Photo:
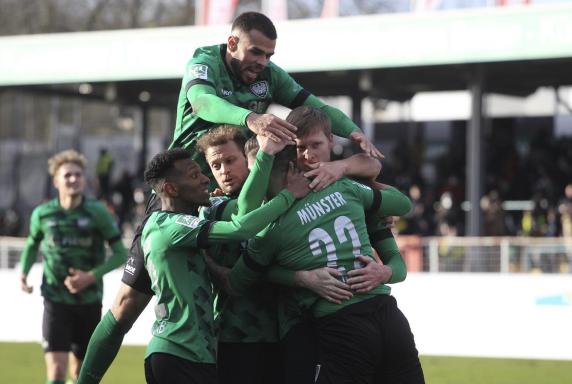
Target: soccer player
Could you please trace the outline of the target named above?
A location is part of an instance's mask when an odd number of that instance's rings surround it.
[[[252,287],[247,294],[239,297],[229,297],[222,292],[218,292],[217,306],[218,340],[217,368],[221,382],[273,383],[281,380],[280,363],[277,345],[277,325],[274,289],[267,284]],[[259,206],[265,196],[273,155],[283,149],[287,141],[275,142],[263,136],[257,136],[257,140],[261,142],[260,152],[256,144],[254,159],[258,158],[258,162],[252,162],[252,170],[249,176],[243,148],[246,139],[237,126],[222,125],[202,136],[198,141],[198,147],[204,154],[216,181],[225,195],[211,198],[211,206],[201,209],[201,215],[206,218],[227,220],[231,214],[242,215]],[[228,243],[208,252],[219,264],[231,268],[240,256],[241,244]],[[313,289],[327,290],[340,283],[329,276],[320,280],[315,279],[317,271],[311,271],[306,278],[306,284]],[[355,167],[351,164],[343,169],[350,174],[358,172],[358,176],[367,177],[380,168],[378,160],[368,157],[362,160],[371,165],[364,174],[363,167]],[[242,199],[235,199],[242,187]],[[262,180],[258,185],[254,180]],[[244,183],[248,174],[248,181]]]
[[[293,108],[300,105],[309,105],[322,109],[331,118],[333,134],[349,138],[358,143],[364,152],[370,156],[378,158],[384,157],[352,121],[339,110],[325,104],[299,85],[282,69],[269,61],[276,47],[277,33],[272,21],[262,14],[255,12],[247,12],[238,16],[234,21],[226,44],[198,48],[189,62],[182,80],[178,104],[174,137],[170,147],[182,147],[190,150],[192,158],[196,160],[205,174],[210,172],[202,154],[195,149],[198,138],[214,127],[223,123],[240,126],[247,135],[253,132],[277,140],[294,140],[296,127],[273,115],[265,113],[271,102]],[[137,228],[121,282],[149,298],[152,294],[149,277],[143,266],[143,258],[139,239],[147,215],[142,224]],[[145,297],[122,286],[121,296],[115,302],[127,301],[128,296],[134,299],[136,295],[143,302]],[[160,209],[158,199],[153,195],[148,203],[146,213]],[[136,315],[136,311],[129,315],[129,319]]]
[[[314,177],[313,184],[326,186],[343,176],[340,171],[354,170],[347,176],[360,177],[376,187],[386,187],[372,180],[378,174],[368,174],[368,170],[377,167],[378,172],[380,164],[367,163],[368,157],[358,160],[361,154],[336,162],[330,162],[331,151],[333,144],[329,120],[323,112],[317,109],[303,106],[297,108],[290,113],[287,120],[297,126],[297,163],[299,168],[307,172],[305,176]],[[359,256],[359,260],[367,265],[363,268],[355,269],[349,272],[347,281],[353,290],[359,292],[367,292],[380,284],[401,282],[406,278],[406,268],[386,218],[366,214],[368,232],[374,249],[381,254],[383,263],[376,263],[370,258]],[[281,327],[281,346],[283,357],[285,383],[313,383],[317,356],[315,345],[315,334],[312,323],[304,318],[307,321],[297,321]],[[273,281],[290,286],[299,286],[311,289],[330,301],[338,303],[347,298],[346,291],[340,286],[325,285],[331,276],[339,276],[339,272],[328,267],[310,271],[289,271],[285,274],[284,269],[272,266],[267,273]],[[246,145],[249,163],[254,163],[257,143],[250,138]],[[315,282],[320,276],[324,280]],[[315,170],[326,171],[320,174]],[[315,183],[319,177],[321,182]]]
[[[65,150],[51,157],[48,162],[48,169],[58,193],[58,197],[35,208],[32,214],[29,234],[22,256],[21,288],[26,292],[32,292],[32,287],[27,284],[27,276],[37,257],[40,246],[44,259],[41,292],[44,297],[43,338],[48,383],[64,383],[69,363],[72,378],[77,378],[89,339],[101,316],[101,306],[103,290],[102,276],[125,262],[126,251],[121,241],[121,234],[114,219],[103,203],[84,195],[85,181],[84,174],[86,158],[74,150]],[[113,255],[106,260],[104,244],[107,240]]]
[[[231,222],[214,222],[200,219],[192,215],[200,205],[208,204],[208,178],[201,173],[198,164],[190,159],[189,152],[182,149],[174,149],[155,156],[146,169],[145,179],[161,199],[162,210],[152,213],[146,224],[141,239],[145,253],[145,267],[151,274],[153,291],[159,300],[155,310],[157,320],[153,329],[153,338],[148,346],[145,364],[147,382],[152,383],[201,383],[216,380],[214,360],[214,337],[212,319],[212,299],[210,295],[210,283],[198,250],[214,244],[247,239],[259,231],[271,220],[286,210],[292,203],[294,198],[301,197],[309,191],[307,180],[301,175],[289,174],[288,190],[283,191],[265,206]],[[121,300],[116,300],[127,314],[120,323],[110,311],[103,319],[89,344],[94,357],[90,359],[90,364],[82,369],[79,383],[98,382],[116,354],[124,334],[132,324],[133,316],[147,304],[148,300],[124,286]],[[114,355],[110,358],[103,355],[100,351],[108,351]],[[134,304],[129,304],[130,298]]]
[[[237,262],[228,276],[229,283],[233,290],[240,292],[253,282],[273,263],[295,270],[309,270],[326,266],[337,269],[342,273],[364,267],[359,257],[364,256],[373,260],[371,247],[366,228],[364,209],[384,215],[402,215],[410,209],[410,201],[395,190],[389,189],[378,191],[359,183],[344,178],[323,190],[309,195],[295,203],[287,213],[275,222],[249,245],[247,253]],[[325,300],[306,290],[290,291],[289,302],[294,304],[297,316],[300,308],[314,319],[317,327],[322,366],[318,379],[319,383],[334,383],[372,382],[383,379],[389,382],[423,382],[423,376],[412,334],[406,319],[399,310],[386,285],[379,285],[366,292],[357,292],[349,299],[338,304]],[[270,185],[271,195],[280,187],[285,165],[296,155],[287,149],[276,156]]]
[[[196,212],[197,205],[209,205],[208,178],[202,174],[197,163],[190,159],[188,150],[176,149],[155,156],[146,169],[145,179],[161,198],[162,210],[152,214],[143,229],[142,240],[146,266],[152,281],[152,288],[157,298],[155,310],[157,318],[153,328],[153,337],[147,348],[145,364],[147,383],[201,383],[216,382],[215,347],[211,285],[203,259],[198,251],[211,245],[249,239],[290,207],[295,199],[303,196],[309,192],[307,180],[300,175],[296,177],[289,173],[287,187],[264,206],[230,222],[202,220],[192,214]]]

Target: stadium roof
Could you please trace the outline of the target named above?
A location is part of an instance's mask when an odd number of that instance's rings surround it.
[[[307,88],[319,95],[353,94],[367,92],[380,97],[406,100],[418,91],[465,89],[474,74],[476,65],[486,69],[487,91],[515,94],[528,94],[541,85],[572,85],[572,4],[555,5],[491,8],[423,13],[412,13],[288,21],[277,23],[279,37],[274,62],[291,72]],[[176,92],[186,62],[196,47],[224,42],[228,34],[229,25],[204,27],[199,26],[0,37],[0,86],[23,86],[54,91],[54,87],[45,85],[92,82],[116,82],[126,95],[138,95],[140,90]],[[62,86],[61,91],[77,92]],[[364,76],[370,85],[363,86]],[[316,77],[316,71],[324,74]]]

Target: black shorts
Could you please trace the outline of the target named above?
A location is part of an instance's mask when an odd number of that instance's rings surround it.
[[[80,305],[78,304],[68,304],[54,303],[44,298],[44,306],[42,330],[43,340],[43,348],[45,352],[67,352],[72,351],[77,358],[81,360],[84,358],[89,341],[92,334],[101,319],[101,303]]]
[[[282,357],[283,380],[283,384],[314,384],[318,361],[317,344],[315,328],[311,319],[304,318],[300,323],[293,326],[286,335],[280,342],[281,353]]]
[[[280,356],[278,343],[219,343],[217,355],[217,368],[219,379],[221,384],[247,383],[252,384],[271,384],[280,383],[282,377]]]
[[[145,376],[147,384],[218,384],[216,368],[216,364],[201,363],[193,362],[170,354],[162,353],[153,353],[145,359]]]
[[[317,319],[316,324],[320,354],[321,370],[317,380],[317,384],[332,383],[404,383],[411,384],[424,383],[424,378],[413,336],[408,321],[398,308],[395,299],[388,295],[381,295],[362,302],[350,305],[333,314]]]
[[[151,288],[151,281],[147,271],[144,265],[144,256],[141,244],[141,237],[143,228],[152,213],[161,209],[161,201],[157,194],[153,194],[149,197],[146,208],[144,220],[137,226],[131,246],[128,252],[128,259],[125,265],[122,278],[122,282],[134,289],[142,293],[149,295],[153,295],[153,292]]]

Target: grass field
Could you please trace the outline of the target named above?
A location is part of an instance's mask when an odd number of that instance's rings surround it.
[[[515,359],[495,359],[424,356],[421,358],[427,384],[530,384],[534,383],[551,384],[559,384],[572,383],[572,361],[519,360]],[[40,384],[45,382],[43,356],[40,345],[32,343],[0,343],[0,383],[29,383]],[[132,347],[126,346],[121,349],[118,356],[102,382],[110,384],[118,383],[127,384],[144,383],[143,362],[144,347]]]

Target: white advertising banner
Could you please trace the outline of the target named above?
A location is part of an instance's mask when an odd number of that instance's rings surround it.
[[[420,355],[495,357],[572,360],[572,275],[560,275],[444,273],[410,273],[405,281],[392,287],[399,306],[409,320]],[[41,279],[41,268],[37,263],[32,270],[28,280],[35,287],[33,295],[27,295],[19,290],[18,270],[0,270],[1,307],[4,315],[0,317],[0,341],[41,341],[42,299],[38,292]],[[123,343],[145,345],[149,339],[151,326],[154,318],[152,301],[126,337]],[[110,307],[121,280],[121,271],[115,271],[105,276],[104,313]]]

